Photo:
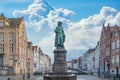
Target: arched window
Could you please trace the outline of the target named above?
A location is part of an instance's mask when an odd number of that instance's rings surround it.
[[[14,35],[12,31],[11,33],[10,31],[9,36],[10,41],[13,41],[14,39]]]
[[[4,40],[4,33],[2,31],[0,34],[0,42],[3,42]]]

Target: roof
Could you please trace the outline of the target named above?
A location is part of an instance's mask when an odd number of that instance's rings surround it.
[[[2,12],[0,15],[0,18],[3,18],[9,22],[10,22],[4,15]]]
[[[9,22],[10,20],[10,25],[15,25],[19,26],[19,25],[21,22],[23,18],[24,17],[20,18],[8,18]]]
[[[102,36],[109,36],[110,38],[111,34],[115,31],[116,28],[120,33],[120,26],[114,25],[116,26],[110,26],[109,24],[106,26],[103,25],[102,31],[101,34],[100,40],[105,37]]]
[[[1,19],[5,19],[10,24],[10,27],[12,25],[12,26],[15,25],[17,28],[20,24],[23,19],[23,17],[20,18],[6,18],[3,13],[0,14],[0,17]],[[16,25],[17,25],[17,26]]]

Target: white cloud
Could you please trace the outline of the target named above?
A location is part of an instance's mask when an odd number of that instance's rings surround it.
[[[52,28],[57,25],[55,23],[60,20],[63,21],[67,22],[70,20],[65,20],[71,18],[71,16],[75,14],[73,11],[66,9],[61,8],[57,9],[55,9],[50,5],[48,4],[46,0],[35,0],[33,4],[29,5],[27,10],[16,10],[13,12],[13,16],[15,17],[19,17],[24,16],[26,21],[27,21],[27,25],[32,25],[34,29],[35,27],[38,32],[40,30],[43,25],[44,27],[44,23],[49,24],[47,25]]]
[[[66,39],[65,46],[68,51],[79,50],[85,50],[92,47],[96,47],[95,46],[98,40],[99,41],[102,25],[103,23],[107,24],[109,22],[112,26],[112,24],[116,24],[120,25],[120,12],[119,12],[113,8],[108,7],[104,7],[101,9],[99,14],[95,14],[87,18],[81,19],[80,21],[76,22],[71,21],[71,17],[76,14],[73,11],[66,9],[61,8],[57,9],[56,9],[51,6],[44,0],[35,0],[35,2],[33,4],[29,5],[28,9],[26,10],[19,11],[19,10],[14,11],[13,15],[17,17],[23,15],[26,17],[26,21],[27,27],[30,26],[34,27],[37,31],[40,31],[42,27],[48,26],[52,31],[51,34],[50,32],[49,32],[45,34],[49,34],[50,33],[50,35],[44,37],[39,43],[43,50],[51,56],[53,56],[54,44],[54,37],[53,29],[57,26],[57,22],[60,21],[62,21],[65,28]]]
[[[100,12],[99,14],[94,14],[94,15],[87,18],[85,18],[77,22],[67,21],[67,25],[68,27],[65,31],[67,39],[66,37],[66,39],[65,46],[68,51],[77,50],[86,50],[86,49],[95,47],[97,43],[97,40],[98,42],[100,37],[101,31],[101,30],[103,23],[107,24],[109,20],[110,21],[113,21],[109,24],[118,24],[116,23],[120,22],[120,13],[116,10],[113,8],[107,7],[103,7]],[[50,16],[50,19],[52,19],[52,16]],[[65,20],[65,17],[63,22],[65,22],[66,18]],[[48,46],[50,44],[51,46],[51,42],[49,44],[48,42]],[[55,35],[53,34],[51,34],[51,36]],[[53,49],[50,46],[51,50]],[[54,38],[54,37],[50,37],[53,38]],[[47,38],[46,36],[45,38]],[[51,39],[53,40],[55,39]],[[41,45],[41,42],[40,43]],[[47,44],[46,45],[47,47]]]

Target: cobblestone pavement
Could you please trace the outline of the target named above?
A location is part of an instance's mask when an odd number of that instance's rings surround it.
[[[77,80],[111,80],[109,79],[99,78],[99,77],[91,75],[77,75]],[[41,76],[35,76],[37,77],[33,79],[35,80],[43,80],[43,77]]]
[[[24,75],[9,75],[11,76],[7,75],[0,75],[0,80],[8,80],[9,77],[10,79],[11,80],[23,80],[23,76]],[[37,78],[33,79],[34,77],[35,76],[31,76],[31,79],[24,79],[25,80],[35,80]]]
[[[99,78],[98,76],[90,75],[78,75],[77,78],[77,80],[111,80],[109,79]]]
[[[11,80],[23,80],[23,76],[21,75],[17,75],[5,76],[7,75],[4,76],[0,75],[0,80],[8,80],[9,77],[10,79]],[[31,79],[24,79],[27,80],[43,80],[43,76],[37,75],[39,76],[32,76]]]
[[[98,78],[97,76],[91,75],[77,75],[77,80],[109,80],[111,79]],[[15,76],[0,76],[0,80],[7,80],[9,78],[7,77],[12,78],[9,80],[23,80],[22,76],[17,75]],[[24,79],[27,80],[43,80],[43,76],[33,76],[33,78],[31,79]],[[21,79],[18,78],[22,77],[21,78]]]

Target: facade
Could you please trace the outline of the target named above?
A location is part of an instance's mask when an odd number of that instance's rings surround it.
[[[82,70],[82,64],[83,56],[82,56],[78,58],[78,69],[81,70]]]
[[[94,72],[97,73],[99,72],[100,62],[99,60],[100,56],[100,45],[98,41],[97,47],[96,45],[94,52],[95,54],[95,61],[94,65],[95,63]]]
[[[67,68],[72,68],[72,61],[67,61]]]
[[[111,56],[110,63],[111,61],[110,69],[110,73],[113,74],[120,74],[120,26],[115,25],[113,31],[111,33],[111,54],[110,58]]]
[[[106,73],[109,74],[107,73],[113,74],[117,74],[117,71],[119,74],[119,65],[120,67],[119,62],[120,62],[119,59],[120,58],[119,55],[120,51],[119,53],[120,46],[119,48],[120,43],[119,42],[120,38],[119,37],[120,27],[116,25],[114,26],[109,26],[109,23],[108,26],[105,26],[103,25],[101,36],[100,41],[100,71],[102,75],[103,73],[106,74]]]
[[[85,54],[82,55],[84,56],[79,57],[79,69],[92,73],[98,73],[99,67],[99,63],[100,49],[99,42],[97,42],[97,46],[96,44],[95,48],[91,49],[88,49]]]
[[[48,71],[51,70],[51,60],[49,56],[43,53],[41,49],[39,49],[40,58],[39,62],[40,66],[39,67],[39,71],[43,73],[41,74],[43,74]]]
[[[87,51],[84,55],[83,53],[82,65],[82,70],[87,71],[87,66],[88,60],[87,56],[88,58],[88,54]]]
[[[34,54],[32,48],[32,42],[27,42],[27,55],[26,64],[27,72],[28,74],[32,74],[33,73],[34,65],[34,56],[33,58]]]
[[[111,39],[111,34],[112,28],[110,28],[109,24],[106,28],[103,24],[103,26],[100,39],[100,73],[103,74],[104,74],[108,71],[110,71],[110,68],[108,69],[107,63],[110,62],[110,57],[111,51],[110,53],[111,49],[111,41],[110,43]]]
[[[39,54],[39,50],[38,46],[33,46],[32,49],[33,49],[34,57],[34,71],[33,69],[34,72],[38,70],[39,70],[39,65],[40,67],[39,60],[40,60],[39,57],[40,57]]]
[[[78,69],[78,63],[79,65],[78,59],[72,59],[72,68],[74,69]]]
[[[95,64],[94,63],[95,60],[93,59],[95,58],[94,55],[94,49],[89,49],[87,53],[88,53],[87,60],[87,70],[88,72],[92,72],[93,69]]]
[[[27,39],[25,25],[24,19],[23,17],[19,18],[7,18],[3,15],[5,14],[0,14],[0,74],[22,74],[27,73],[27,66],[26,68],[27,60]]]
[[[89,71],[90,71],[91,65],[91,56],[90,56],[94,49],[89,49],[89,51],[88,49],[84,55],[83,54],[82,65],[82,70]]]
[[[89,63],[90,67],[89,70],[90,68],[90,73],[97,74],[98,74],[99,66],[99,58],[100,52],[99,41],[96,46],[91,52],[89,55]]]

